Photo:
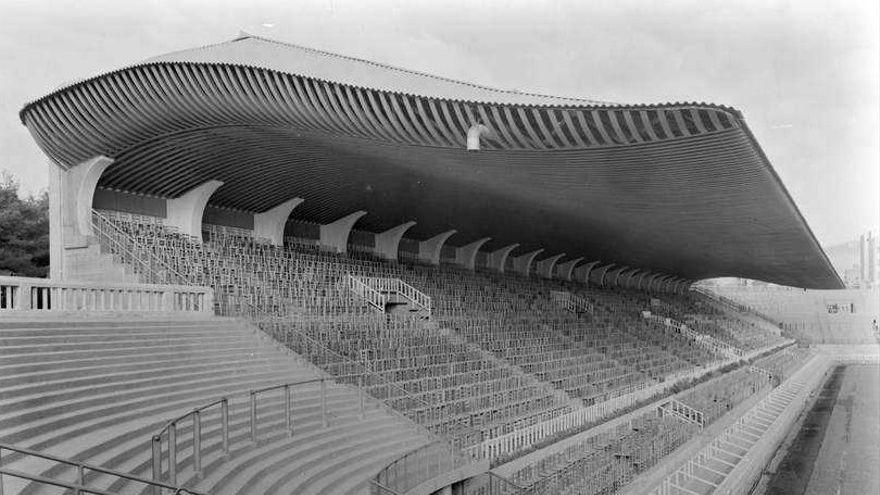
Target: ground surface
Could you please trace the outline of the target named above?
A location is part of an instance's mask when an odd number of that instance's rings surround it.
[[[807,495],[842,494],[880,494],[880,366],[847,366],[843,381],[813,472],[806,490]]]
[[[773,495],[792,494],[824,495],[829,494],[880,494],[880,375],[880,366],[853,366],[835,370],[819,391],[819,395],[807,413],[797,434],[787,447],[784,457],[772,474],[764,493]]]

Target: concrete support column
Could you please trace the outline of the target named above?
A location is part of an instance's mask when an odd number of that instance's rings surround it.
[[[596,266],[600,264],[600,261],[596,261],[590,262],[575,269],[575,280],[581,282],[585,284],[589,284],[590,280],[590,275],[593,270]]]
[[[386,259],[396,261],[398,260],[398,249],[400,241],[406,231],[417,223],[410,221],[385,231],[381,233],[375,234],[375,248],[374,253],[379,256]]]
[[[565,252],[560,254],[556,255],[537,262],[536,269],[537,272],[541,277],[551,279],[554,273],[553,270],[555,266],[559,259],[565,256]]]
[[[343,254],[347,252],[347,246],[349,235],[354,225],[362,216],[367,215],[365,211],[359,210],[328,224],[320,226],[320,238],[319,242],[322,247],[328,248],[336,253]]]
[[[650,273],[647,277],[645,287],[646,292],[655,292],[655,284],[658,278],[661,277],[661,274],[654,273]]]
[[[625,288],[630,289],[636,289],[635,282],[635,278],[637,274],[641,273],[641,269],[634,269],[627,274],[624,278],[622,283]]]
[[[631,269],[627,266],[623,266],[610,272],[606,278],[607,284],[611,287],[620,288],[620,278],[622,274]]]
[[[514,272],[527,276],[529,275],[532,263],[535,257],[543,251],[543,248],[541,248],[514,258],[513,259],[513,264]]]
[[[487,258],[487,268],[497,271],[504,274],[506,261],[510,253],[520,245],[516,243],[501,248],[495,251],[488,253]]]
[[[49,186],[50,264],[50,277],[59,280],[67,278],[64,264],[65,250],[83,248],[88,245],[89,237],[93,235],[91,222],[93,197],[100,177],[113,160],[104,156],[97,156],[66,170],[50,161]]]
[[[484,237],[465,246],[458,247],[456,250],[456,264],[465,268],[472,270],[474,271],[476,254],[479,251],[480,247],[491,239],[490,237]]]
[[[424,241],[419,242],[419,259],[427,262],[433,265],[439,265],[440,261],[442,248],[448,238],[458,232],[454,229],[439,234]]]
[[[165,220],[166,225],[177,228],[180,233],[195,238],[198,242],[202,242],[202,220],[205,208],[211,196],[224,182],[216,180],[210,180],[185,193],[177,198],[167,200],[167,216]]]
[[[601,287],[605,287],[605,277],[609,269],[610,269],[616,265],[612,263],[607,265],[596,268],[591,275],[595,275],[595,277],[591,280]]]
[[[667,292],[666,285],[672,277],[671,275],[663,275],[658,278],[656,284],[657,288],[657,292],[663,293]]]
[[[274,246],[283,246],[285,225],[292,210],[304,200],[300,198],[293,198],[269,210],[254,215],[254,237],[266,239]]]
[[[583,257],[579,257],[557,265],[558,277],[562,279],[567,281],[571,281],[573,272],[575,267],[578,263],[584,259]]]

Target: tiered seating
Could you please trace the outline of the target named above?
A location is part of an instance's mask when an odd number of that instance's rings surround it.
[[[180,462],[178,480],[207,493],[234,493],[245,487],[274,485],[277,493],[363,493],[367,479],[393,459],[429,440],[414,424],[369,401],[361,420],[357,390],[330,382],[327,389],[328,426],[322,428],[318,392],[297,389],[295,435],[287,436],[280,396],[267,397],[260,402],[259,444],[250,441],[248,390],[324,376],[323,372],[279,350],[268,338],[234,320],[220,318],[183,320],[110,317],[41,319],[30,315],[26,320],[3,319],[0,328],[0,442],[87,462],[150,479],[150,436],[159,431],[170,419],[224,396],[230,396],[230,463],[219,449],[219,412],[215,409],[203,417],[203,478],[192,472],[191,460]],[[22,471],[74,479],[71,469],[44,461],[4,455],[4,466]],[[91,473],[90,486],[110,488],[118,493],[139,493],[143,486],[109,485],[113,480]],[[191,447],[191,422],[184,421],[177,437],[178,450],[185,455]],[[6,493],[38,494],[46,487],[16,485],[12,478],[4,477]],[[268,474],[260,470],[272,465],[284,467]]]
[[[699,430],[698,425],[667,416],[659,419],[655,412],[649,412],[631,422],[589,437],[521,468],[509,478],[520,486],[528,487],[532,493],[573,493],[583,494],[610,493],[629,482],[635,475],[657,463],[660,459],[693,437]],[[741,402],[767,386],[776,386],[778,382],[769,382],[766,373],[744,367],[700,385],[678,397],[681,401],[703,412],[705,424],[710,424]],[[788,348],[757,361],[755,365],[763,370],[791,374],[802,366],[812,354],[808,349]]]
[[[664,296],[662,301],[659,305],[659,314],[681,321],[696,331],[709,335],[743,350],[752,350],[776,344],[784,340],[772,327],[770,323],[753,316],[732,311],[718,302],[697,293],[692,293],[686,296]]]

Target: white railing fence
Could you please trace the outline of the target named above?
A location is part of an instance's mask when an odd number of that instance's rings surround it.
[[[348,288],[372,306],[384,312],[390,295],[395,294],[408,300],[417,308],[430,316],[432,308],[431,298],[414,287],[397,278],[371,277],[356,276],[348,275]]]
[[[719,340],[711,336],[693,330],[685,324],[671,318],[656,315],[644,310],[642,314],[643,318],[660,323],[667,332],[673,331],[693,340],[700,346],[705,348],[714,354],[726,358],[740,358],[744,355],[744,351],[725,342]]]
[[[584,313],[584,312],[592,314],[595,311],[593,305],[587,300],[581,297],[565,291],[556,291],[554,290],[550,292],[553,301],[565,309],[574,313]]]
[[[206,287],[175,285],[158,285],[113,283],[115,284],[70,282],[36,278],[0,276],[0,314],[15,311],[72,311],[95,312],[146,312],[165,313],[170,312],[213,313],[213,289]]]

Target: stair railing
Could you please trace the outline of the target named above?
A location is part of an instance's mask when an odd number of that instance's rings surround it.
[[[705,424],[703,412],[700,411],[676,399],[672,398],[659,406],[658,409],[661,413],[669,414],[669,415],[681,420],[698,425],[701,431]]]
[[[370,284],[363,281],[362,278],[348,275],[347,280],[348,288],[356,295],[365,301],[366,303],[379,311],[384,313],[387,305],[387,297],[381,291]]]
[[[53,486],[70,490],[77,494],[114,495],[113,493],[99,488],[88,486],[86,474],[90,472],[99,473],[130,482],[142,484],[152,489],[153,495],[161,495],[168,493],[177,495],[181,494],[202,495],[201,492],[155,480],[150,480],[133,475],[98,466],[47,454],[6,444],[0,444],[0,495],[3,495],[3,476],[7,476],[27,480],[33,483]],[[76,481],[61,480],[56,477],[49,477],[22,472],[6,467],[11,461],[3,458],[4,451],[8,451],[14,456],[21,458],[34,458],[46,460],[72,467],[76,469]]]
[[[220,419],[220,444],[224,455],[229,455],[229,395],[198,407],[170,421],[160,430],[151,437],[152,465],[152,476],[155,481],[167,480],[168,483],[177,484],[178,466],[183,459],[179,458],[178,441],[180,431],[179,426],[191,420],[191,456],[193,472],[199,476],[202,472],[202,444],[205,437],[202,433],[203,418],[209,413],[219,409]],[[321,423],[323,427],[328,426],[327,413],[327,382],[334,381],[329,376],[307,380],[303,380],[251,390],[241,394],[236,394],[230,397],[247,397],[249,404],[249,422],[250,440],[255,444],[258,440],[259,421],[258,406],[258,399],[265,394],[276,391],[283,391],[286,430],[291,437],[293,435],[295,423],[292,400],[296,389],[319,383]],[[359,388],[359,415],[362,420],[366,411],[363,390]]]
[[[144,278],[141,282],[155,284],[174,284],[173,280],[184,281],[185,277],[175,271],[163,260],[150,249],[139,244],[137,240],[125,232],[103,214],[93,209],[90,218],[93,232],[101,245],[108,249],[111,255],[118,258],[122,262],[131,266],[137,274]]]

